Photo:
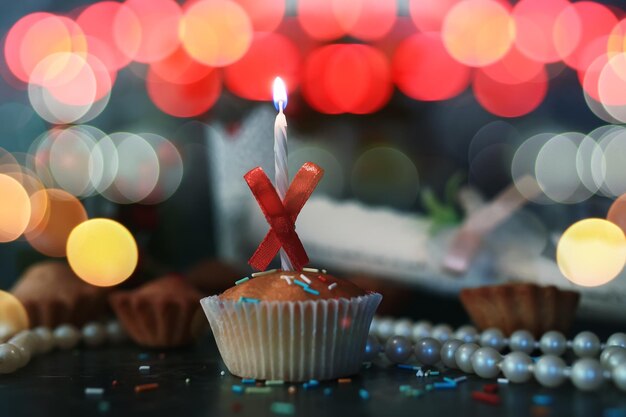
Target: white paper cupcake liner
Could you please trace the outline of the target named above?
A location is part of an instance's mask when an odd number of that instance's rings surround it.
[[[378,292],[349,299],[324,299],[317,301],[265,301],[257,303],[242,303],[230,300],[222,300],[217,296],[206,297],[200,301],[209,322],[223,361],[231,373],[240,377],[269,380],[304,381],[311,379],[324,380],[357,374],[361,366],[371,321],[382,297]]]

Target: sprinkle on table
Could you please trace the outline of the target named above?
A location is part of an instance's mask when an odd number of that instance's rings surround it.
[[[404,364],[397,364],[396,366],[401,369],[405,369],[414,371],[421,370],[421,367],[416,365]]]
[[[310,285],[311,284],[311,280],[305,275],[304,274],[300,274],[300,278],[306,283]]]
[[[225,376],[226,372],[222,370],[221,372],[220,370],[220,376]]]
[[[115,387],[120,383],[116,380],[113,380],[111,384],[114,388]]]
[[[338,284],[336,283],[337,282],[333,283],[328,286],[328,290],[332,290],[336,287],[337,287]]]
[[[140,393],[146,391],[154,390],[158,388],[159,387],[159,383],[149,383],[145,384],[137,385],[134,388],[135,393]]]
[[[288,388],[288,393],[291,395],[295,394],[297,391],[297,390],[296,386],[293,386],[293,385]]]
[[[456,383],[452,382],[435,382],[433,385],[435,390],[440,390],[455,389],[456,387]]]
[[[486,393],[494,394],[498,392],[499,388],[500,387],[496,384],[486,384],[484,385],[483,386],[483,391]]]
[[[498,384],[509,384],[509,380],[506,378],[498,378],[497,381]]]
[[[191,380],[189,379],[191,378],[186,378],[185,380],[185,384],[188,385],[189,385]]]
[[[324,388],[323,393],[326,396],[328,396],[332,395],[332,388],[328,387],[326,388]]]
[[[138,354],[138,359],[142,361],[147,360],[148,360],[150,356],[149,353],[144,353],[146,352]]]
[[[245,297],[241,296],[239,300],[240,303],[251,303],[255,304],[260,302],[260,300],[255,298]]]
[[[341,384],[350,383],[352,382],[352,379],[350,378],[339,378],[337,382]]]
[[[311,294],[315,295],[319,295],[320,294],[319,291],[313,289],[308,287],[302,289],[304,290],[304,291]]]
[[[479,391],[474,391],[471,395],[472,399],[492,405],[499,405],[501,401],[499,396],[496,394],[492,394]]]
[[[266,386],[273,386],[280,385],[284,385],[284,380],[267,380],[265,383]]]
[[[311,268],[305,267],[301,270],[305,272],[315,273],[319,273],[320,271],[320,270],[316,268]]]
[[[102,396],[104,392],[104,388],[96,387],[89,387],[85,388],[85,395],[88,396]]]
[[[141,365],[143,366],[139,366],[139,372],[143,374],[146,374],[150,372],[150,366],[146,365]]]
[[[364,400],[368,400],[370,397],[370,395],[368,391],[364,389],[360,389],[359,392],[359,396]]]
[[[271,387],[259,387],[253,386],[255,387],[246,387],[245,389],[245,393],[248,394],[268,394],[272,391]]]
[[[285,402],[273,402],[270,407],[270,411],[275,414],[286,415],[293,415],[295,412],[295,407],[293,404]]]
[[[254,278],[262,276],[271,274],[277,271],[277,269],[273,269],[269,270],[260,272],[253,273],[250,275]]]
[[[242,385],[238,385],[234,384],[233,386],[232,384],[231,391],[234,393],[240,394],[244,392],[245,389],[244,388]]]
[[[236,281],[235,280],[235,285],[239,285],[247,281],[249,281],[249,277],[245,277],[240,279]]]
[[[543,394],[537,394],[532,397],[532,400],[534,404],[543,406],[552,404],[553,400],[551,396]]]
[[[242,384],[250,384],[254,385],[256,382],[256,380],[252,378],[242,378],[241,381]]]

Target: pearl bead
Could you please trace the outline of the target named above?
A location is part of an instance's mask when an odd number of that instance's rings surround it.
[[[70,349],[76,346],[80,339],[80,332],[72,325],[67,324],[57,327],[53,332],[53,334],[56,346],[64,350]]]
[[[443,342],[451,338],[453,333],[453,329],[448,325],[444,324],[440,324],[433,327],[432,332],[431,334],[432,338],[439,340],[441,342]]]
[[[620,346],[624,348],[626,348],[626,333],[613,333],[607,340],[607,346]]]
[[[613,369],[620,365],[624,363],[626,363],[626,349],[622,348],[619,350],[617,350],[610,354],[606,362],[606,367],[609,369]],[[612,346],[615,347],[617,346]]]
[[[540,342],[540,347],[541,351],[545,354],[561,356],[565,351],[567,346],[567,342],[565,336],[561,333],[557,331],[548,331],[541,337]]]
[[[26,365],[30,360],[32,355],[35,353],[37,341],[31,332],[26,330],[19,333],[9,340],[8,342],[19,349],[21,355],[21,359],[20,363],[18,367],[20,368]]]
[[[509,343],[510,349],[513,351],[517,351],[529,354],[533,352],[535,348],[535,340],[533,336],[529,331],[525,330],[517,330],[511,335]]]
[[[573,384],[580,389],[584,391],[593,391],[600,387],[604,382],[603,370],[598,360],[590,358],[584,358],[575,362],[571,370],[571,379]]]
[[[107,323],[106,328],[107,338],[109,343],[118,344],[125,341],[128,338],[121,324],[117,321],[114,320]]]
[[[565,374],[566,364],[560,357],[552,355],[544,355],[534,364],[534,373],[535,377],[540,384],[546,387],[556,387],[562,384],[565,379]]]
[[[500,365],[503,374],[508,380],[514,383],[523,383],[529,381],[532,376],[532,367],[533,361],[526,353],[518,351],[506,355]]]
[[[430,337],[431,333],[432,327],[431,323],[427,321],[420,321],[412,325],[412,338],[415,342],[422,338],[426,337]]]
[[[575,354],[580,357],[594,357],[598,355],[600,351],[601,346],[599,338],[593,333],[588,331],[584,331],[576,335],[574,339],[573,338],[572,348]]]
[[[440,357],[443,364],[449,368],[453,369],[457,368],[455,357],[456,350],[464,343],[462,341],[455,339],[449,339],[443,343],[440,352]]]
[[[393,336],[388,339],[385,345],[385,353],[389,360],[394,363],[401,363],[406,362],[412,353],[412,347],[411,343],[407,338],[400,336]]]
[[[410,338],[412,333],[412,324],[410,320],[406,319],[401,319],[395,323],[393,333],[394,331],[394,335],[404,336],[402,337]]]
[[[5,344],[0,344],[0,374],[6,374],[11,373],[18,369],[18,366],[21,361],[21,356],[20,352],[18,348],[8,343],[3,343]]]
[[[441,343],[437,339],[433,338],[423,338],[419,340],[415,346],[415,353],[417,360],[421,363],[425,365],[433,365],[440,361],[440,357]]]
[[[465,325],[458,328],[454,334],[454,338],[459,340],[465,343],[474,343],[478,341],[479,337],[478,330],[477,332],[476,328],[470,325]]]
[[[101,324],[93,322],[87,324],[83,327],[82,332],[83,341],[87,346],[92,347],[96,347],[102,345],[106,340],[106,330]]]
[[[502,357],[498,351],[490,347],[481,347],[472,354],[471,358],[471,362],[474,372],[479,376],[483,378],[494,378],[499,374],[500,370],[498,364],[502,361]]]
[[[378,337],[383,340],[385,340],[392,336],[393,336],[394,324],[393,319],[389,318],[381,318],[378,324]]]
[[[505,337],[500,329],[494,328],[491,328],[484,330],[480,337],[480,345],[483,347],[491,347],[500,352],[506,345]]]
[[[37,347],[37,354],[46,353],[53,349],[54,345],[54,338],[52,332],[48,328],[44,327],[37,327],[32,331],[38,336],[39,340]]]
[[[626,363],[622,363],[613,369],[612,374],[612,378],[614,382],[621,390],[626,391]]]
[[[601,352],[600,357],[600,362],[603,367],[607,368],[610,366],[609,365],[608,361],[611,355],[616,352],[624,349],[623,347],[617,346],[613,345],[615,346],[608,346]]]
[[[459,369],[466,373],[472,373],[473,371],[471,360],[472,354],[480,347],[474,343],[465,343],[458,348],[455,353],[455,360],[457,365]]]
[[[367,339],[365,347],[364,357],[364,361],[371,361],[378,357],[381,347],[379,340],[374,336],[370,335]]]

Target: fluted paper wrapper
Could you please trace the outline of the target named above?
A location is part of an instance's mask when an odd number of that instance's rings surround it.
[[[209,322],[221,356],[230,372],[241,377],[259,379],[274,379],[297,382],[311,379],[326,380],[356,374],[360,368],[371,321],[382,298],[380,294],[374,293],[359,297],[305,301],[265,301],[257,303],[241,303],[230,300],[220,300],[219,296],[206,297],[200,301]]]

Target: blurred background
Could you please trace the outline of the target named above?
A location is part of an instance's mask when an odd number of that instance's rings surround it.
[[[64,190],[48,194],[24,235],[0,245],[0,287],[8,289],[27,265],[46,257],[63,257],[67,231],[86,217],[114,217],[131,230],[141,248],[138,275],[149,278],[168,272],[187,273],[204,260],[219,259],[247,272],[246,262],[268,229],[241,175],[259,164],[273,177],[273,125],[272,82],[277,75],[285,79],[290,99],[287,108],[291,175],[309,159],[326,169],[326,176],[298,220],[298,230],[314,266],[361,279],[373,286],[451,298],[463,287],[518,279],[572,287],[555,265],[555,247],[562,232],[575,221],[589,217],[605,217],[610,204],[626,191],[624,178],[626,149],[626,24],[620,2],[548,0],[298,0],[138,0],[93,2],[68,0],[33,0],[0,3],[0,27],[4,49],[0,65],[0,156],[4,173],[18,171],[32,202],[44,188]],[[457,236],[465,221],[496,198],[508,214],[484,227],[478,247]],[[583,298],[590,313],[616,313],[626,296],[622,278]]]

